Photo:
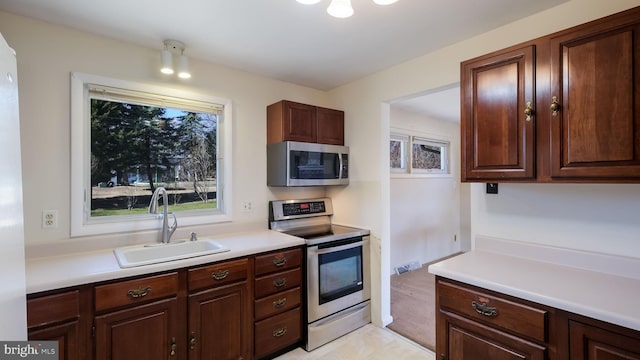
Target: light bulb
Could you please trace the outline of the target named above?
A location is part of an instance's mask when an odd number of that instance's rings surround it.
[[[161,51],[161,67],[160,71],[164,74],[172,74],[174,73],[172,60],[172,56],[171,52],[167,49],[166,48]]]
[[[191,77],[191,75],[188,68],[188,60],[186,56],[182,54],[179,59],[178,66],[178,77],[185,79],[187,79]]]
[[[353,15],[354,11],[351,5],[351,0],[332,0],[328,8],[327,7],[327,12],[332,16],[339,18],[345,18],[349,17]]]

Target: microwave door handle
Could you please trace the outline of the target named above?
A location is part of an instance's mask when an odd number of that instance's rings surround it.
[[[339,164],[338,179],[342,179],[343,165],[343,157],[341,153],[338,153],[337,155],[339,159]]]

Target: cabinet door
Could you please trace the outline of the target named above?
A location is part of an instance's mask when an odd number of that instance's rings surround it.
[[[178,302],[176,297],[105,314],[95,318],[95,351],[97,360],[136,360],[179,359],[186,348],[184,337],[179,334],[179,327]]]
[[[529,116],[525,115],[527,104],[531,104],[531,112],[535,104],[535,90],[534,65],[535,47],[531,45],[517,48],[513,48],[462,63],[461,68],[461,109],[462,181],[486,180],[535,179],[535,156],[534,115]]]
[[[73,321],[68,323],[51,326],[36,330],[29,330],[28,337],[29,340],[58,341],[58,359],[63,360],[73,360],[82,359],[80,348],[79,334],[80,332],[80,326],[78,321]]]
[[[570,359],[577,360],[640,360],[640,339],[629,337],[613,332],[592,326],[573,321],[570,321]]]
[[[252,339],[252,325],[251,304],[248,296],[248,286],[246,282],[204,291],[189,296],[189,360],[231,360],[250,359]]]
[[[640,11],[636,11],[615,20],[602,21],[550,38],[551,70],[551,101],[556,109],[551,116],[551,176],[558,178],[616,179],[640,179],[640,26],[638,21]]]
[[[283,101],[283,115],[282,129],[283,135],[283,141],[316,142],[317,138],[317,125],[316,110],[315,106],[303,104],[287,101]]]
[[[519,359],[542,360],[546,358],[546,348],[539,345],[450,313],[445,313],[441,311],[437,325],[437,351],[439,359],[448,360],[512,360]]]
[[[344,145],[344,111],[318,107],[316,110],[317,122],[317,142],[319,143],[337,145]]]

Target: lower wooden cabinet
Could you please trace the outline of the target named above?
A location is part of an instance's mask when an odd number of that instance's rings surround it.
[[[587,324],[570,319],[569,324],[570,348],[571,360],[640,360],[640,334],[636,332],[632,332],[621,328],[611,330],[598,327],[598,325],[607,326],[607,324],[588,321],[594,325]]]
[[[234,285],[229,285],[189,295],[189,360],[196,360],[213,359],[230,360],[251,359],[252,321],[247,281]]]
[[[28,332],[29,340],[58,340],[60,360],[246,360],[271,357],[277,352],[300,343],[302,335],[301,249],[295,248],[155,274],[80,286],[74,288],[29,295],[27,300]]]
[[[58,352],[60,360],[79,360],[88,359],[92,350],[90,334],[90,292],[88,288],[81,288],[53,294],[48,294],[36,297],[30,297],[27,301],[27,316],[28,340],[37,340],[58,341]]]
[[[95,317],[95,360],[126,360],[179,359],[178,352],[178,346],[184,346],[183,334],[179,333],[179,327],[180,315],[178,311],[178,301],[176,297],[166,299],[107,313]]]
[[[531,302],[437,276],[436,284],[436,360],[510,360],[514,359],[549,360],[561,359],[580,360],[640,360],[640,332]]]

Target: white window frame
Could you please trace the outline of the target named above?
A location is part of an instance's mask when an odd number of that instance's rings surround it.
[[[223,114],[218,122],[218,166],[217,209],[176,213],[179,227],[232,221],[231,176],[232,162],[232,104],[231,100],[171,88],[115,79],[95,75],[73,72],[71,76],[71,237],[158,229],[161,221],[157,215],[149,214],[123,216],[91,217],[90,160],[91,151],[90,142],[91,127],[90,122],[90,102],[88,86],[93,84],[179,99],[190,100],[224,105]]]
[[[427,178],[452,177],[451,166],[451,143],[450,139],[439,135],[429,134],[407,129],[392,128],[390,135],[391,141],[405,141],[404,147],[405,151],[405,168],[401,169],[395,168],[390,168],[391,178],[417,178],[422,177]],[[413,168],[413,146],[414,142],[424,143],[439,146],[443,146],[445,154],[443,156],[444,160],[444,169],[440,170],[420,169]]]

